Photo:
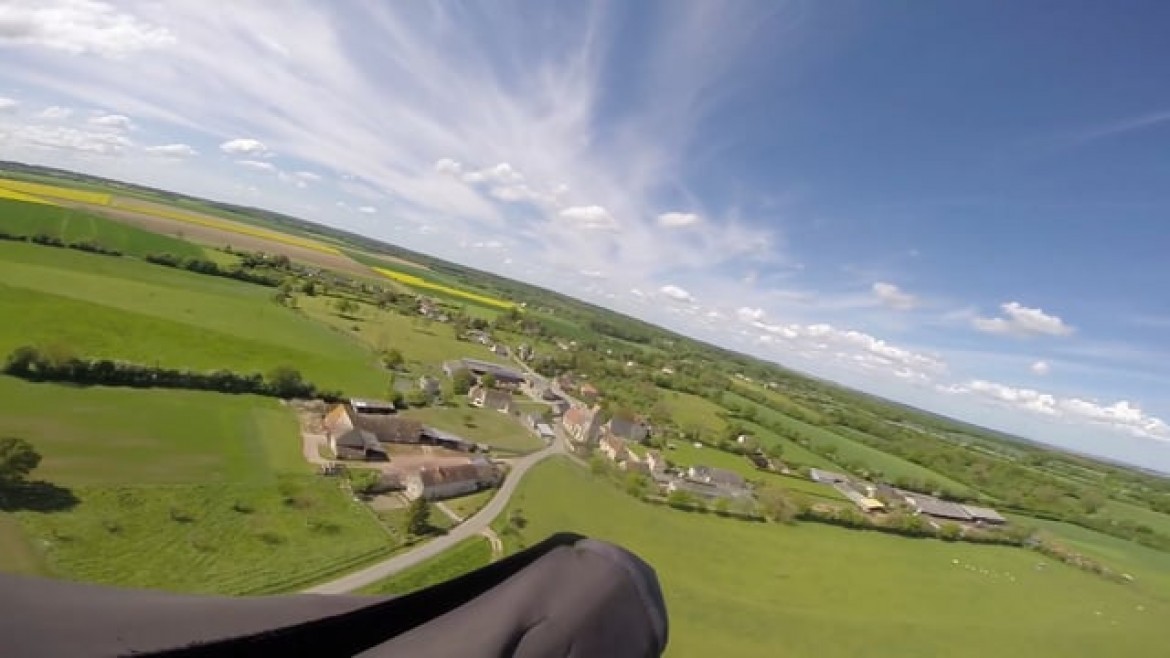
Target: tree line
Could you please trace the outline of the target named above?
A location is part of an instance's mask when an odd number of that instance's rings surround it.
[[[277,287],[282,282],[274,276],[258,272],[241,265],[223,268],[213,261],[195,258],[184,258],[168,253],[148,253],[144,258],[147,262],[206,275],[228,278],[269,287]]]
[[[30,381],[68,382],[85,386],[99,385],[141,388],[165,388],[214,391],[233,394],[251,394],[284,398],[319,398],[329,402],[344,400],[344,395],[339,391],[322,390],[304,379],[298,370],[285,366],[276,367],[266,375],[258,373],[243,374],[223,369],[209,372],[199,372],[150,366],[106,359],[93,359],[54,356],[32,346],[21,346],[9,354],[4,366],[4,373]]]
[[[39,233],[31,236],[12,234],[0,230],[0,240],[32,243],[37,245],[78,250],[85,252],[116,257],[124,256],[121,251],[107,247],[97,242],[89,240],[77,242],[66,242],[60,238],[43,233]]]

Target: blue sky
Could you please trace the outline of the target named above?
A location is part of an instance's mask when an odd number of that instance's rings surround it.
[[[890,397],[1050,442],[1170,471],[1170,297],[1170,159],[1170,5],[1160,2],[896,3],[892,2],[658,3],[236,3],[229,12],[198,1],[105,3],[97,0],[18,0],[0,5],[0,157],[69,168],[287,212],[567,292],[696,336]]]

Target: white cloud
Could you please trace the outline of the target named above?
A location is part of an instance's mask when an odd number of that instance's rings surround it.
[[[667,212],[658,215],[657,222],[659,226],[667,228],[680,228],[697,225],[702,222],[702,218],[698,215],[693,213],[673,212]]]
[[[1043,360],[1039,360],[1030,365],[1030,370],[1035,374],[1041,376],[1045,376],[1049,374],[1051,369],[1049,363]]]
[[[368,205],[358,206],[357,211],[364,214],[373,214],[377,213],[377,208],[373,206]]]
[[[130,130],[133,126],[132,121],[127,116],[116,114],[107,114],[92,117],[88,119],[88,123],[98,126],[113,128],[121,130]]]
[[[236,164],[249,168],[270,173],[277,173],[277,168],[274,164],[264,161],[250,160],[244,159],[246,160],[237,160]]]
[[[239,154],[263,156],[269,154],[269,150],[265,144],[257,139],[249,138],[237,138],[223,142],[220,146],[220,150],[230,154]]]
[[[890,308],[897,310],[910,310],[914,308],[918,305],[918,301],[915,295],[907,293],[894,284],[883,282],[875,282],[872,287],[872,291],[880,303]]]
[[[124,154],[134,144],[122,134],[105,131],[91,131],[62,126],[25,125],[16,127],[7,136],[12,143],[40,150],[70,152],[88,156],[98,155],[103,156],[115,156]]]
[[[762,321],[766,314],[764,310],[760,308],[742,307],[737,310],[737,316],[741,319],[748,322],[757,322]]]
[[[463,168],[459,162],[448,158],[444,158],[437,161],[434,165],[434,170],[439,173],[457,176],[462,174]]]
[[[675,301],[691,303],[695,301],[694,297],[686,290],[678,286],[671,284],[662,286],[659,290],[659,292]]]
[[[1008,407],[1015,408],[1073,423],[1088,423],[1127,433],[1139,437],[1170,441],[1170,427],[1164,420],[1147,414],[1137,405],[1127,400],[1105,403],[1074,397],[1064,398],[1027,388],[1019,388],[984,380],[973,380],[965,384],[939,387],[940,391],[952,394],[963,394],[974,395]]]
[[[144,151],[150,154],[158,156],[176,158],[188,158],[198,155],[198,151],[193,147],[189,145],[180,143],[172,143],[145,147]]]
[[[19,107],[20,103],[15,99],[4,97],[0,97],[0,113],[6,113],[15,111]]]
[[[70,118],[73,114],[73,109],[59,106],[51,106],[43,109],[38,115],[41,119],[56,120],[62,120]]]
[[[559,212],[559,217],[572,222],[575,227],[590,230],[610,231],[618,228],[618,223],[604,207],[596,205],[589,206],[578,206],[566,208]]]
[[[303,181],[310,182],[319,182],[322,178],[320,175],[313,172],[305,171],[298,171],[291,174],[295,177]]]
[[[977,316],[971,320],[977,330],[987,333],[1025,337],[1040,335],[1061,336],[1071,335],[1076,330],[1071,326],[1067,325],[1060,317],[1049,314],[1038,308],[1030,308],[1013,301],[1000,306],[1005,317],[988,318]]]
[[[143,50],[165,47],[177,42],[174,35],[165,28],[149,24],[104,2],[93,0],[11,0],[0,6],[0,45],[32,45],[79,55],[92,53],[106,57],[118,58]]]

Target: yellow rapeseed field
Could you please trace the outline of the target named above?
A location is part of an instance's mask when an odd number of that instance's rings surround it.
[[[375,271],[386,277],[412,287],[432,290],[459,297],[500,308],[508,309],[515,308],[516,304],[512,302],[451,287],[429,281],[417,276],[379,267],[373,267]]]
[[[21,192],[0,187],[0,199],[21,201],[23,202],[40,204],[45,205],[58,205],[48,200]]]
[[[341,250],[311,239],[267,229],[200,214],[190,213],[153,204],[145,204],[126,199],[116,199],[114,206],[135,212],[208,227],[304,248],[333,255],[341,255]]]
[[[21,193],[41,198],[48,197],[52,199],[60,199],[98,205],[108,205],[111,198],[110,194],[45,184],[8,179],[0,179],[0,190]],[[6,195],[5,198],[15,198]]]

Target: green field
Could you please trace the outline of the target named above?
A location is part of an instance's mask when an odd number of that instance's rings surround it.
[[[753,406],[756,410],[756,418],[761,422],[783,425],[805,438],[816,448],[835,447],[839,458],[861,464],[869,469],[881,472],[884,477],[892,479],[902,477],[920,480],[932,480],[954,491],[968,491],[968,487],[928,469],[893,455],[881,451],[835,432],[807,423],[756,403],[735,393],[727,392],[725,398],[741,406]]]
[[[784,394],[753,382],[748,382],[732,378],[730,389],[738,397],[743,397],[738,395],[737,389],[749,391],[758,395],[763,395],[768,401],[766,406],[787,415],[801,419],[807,422],[821,424],[825,416],[820,412]]]
[[[1161,534],[1170,535],[1170,515],[1160,513],[1147,508],[1120,501],[1108,500],[1099,514],[1115,520],[1128,520],[1147,527]]]
[[[45,457],[34,476],[55,486],[54,495],[38,494],[21,504],[7,504],[15,510],[0,524],[0,556],[4,563],[35,546],[38,570],[60,577],[94,582],[195,592],[246,593],[287,589],[330,572],[384,554],[394,547],[370,514],[341,491],[335,481],[307,474],[292,413],[272,399],[189,391],[88,388],[29,383],[0,376],[0,434],[26,437]],[[10,521],[19,520],[20,536]],[[77,503],[60,502],[72,495]]]
[[[664,451],[667,460],[672,464],[683,467],[702,465],[730,470],[740,474],[746,479],[778,486],[807,495],[815,496],[823,500],[817,502],[848,502],[846,498],[837,490],[799,477],[791,477],[759,470],[744,456],[726,452],[707,446],[697,448],[690,442],[680,440],[669,442],[676,447]]]
[[[454,407],[431,407],[412,409],[403,413],[403,416],[417,418],[425,424],[462,437],[477,443],[483,443],[498,449],[511,452],[530,452],[544,447],[544,442],[520,424],[517,418],[494,411],[461,405]]]
[[[691,429],[701,429],[704,437],[709,440],[720,438],[727,424],[719,414],[726,412],[723,408],[701,397],[692,394],[675,391],[660,389],[663,403],[667,408],[675,425],[685,432]]]
[[[1057,563],[1036,571],[1039,555],[1022,549],[918,540],[805,523],[792,526],[751,523],[636,503],[613,487],[562,460],[539,465],[528,474],[509,508],[522,510],[529,523],[522,533],[527,546],[556,531],[574,531],[622,544],[642,556],[657,570],[667,601],[671,624],[668,656],[896,656],[1082,656],[1153,655],[1162,650],[1170,604],[1138,590]]]
[[[487,565],[491,560],[491,547],[484,537],[472,537],[457,544],[439,555],[387,579],[378,582],[361,589],[358,593],[381,595],[386,594],[403,595],[448,580]]]
[[[1134,577],[1133,587],[1170,602],[1170,554],[1071,524],[1027,517],[1017,517],[1021,523],[1041,529],[1056,538],[1058,542],[1097,560],[1117,571],[1129,574]]]
[[[0,350],[4,355],[23,344],[62,349],[77,355],[120,359],[164,366],[207,370],[226,368],[243,372],[265,372],[278,365],[292,365],[320,387],[338,389],[354,395],[385,395],[386,379],[371,350],[329,328],[269,300],[270,289],[217,277],[211,277],[135,261],[20,243],[0,242],[0,318]]]
[[[398,349],[406,359],[406,369],[415,375],[429,374],[435,376],[441,375],[441,366],[444,361],[464,357],[492,360],[498,358],[482,344],[457,340],[452,325],[435,322],[418,317],[408,317],[392,311],[384,311],[368,304],[358,304],[360,309],[353,317],[341,317],[333,306],[335,300],[325,297],[301,297],[298,300],[302,313],[373,350]]]
[[[466,519],[472,516],[486,505],[496,493],[496,489],[486,489],[484,490],[444,501],[444,504],[462,518]]]
[[[777,435],[771,431],[754,423],[740,421],[749,434],[754,437],[765,447],[775,444],[780,444],[782,451],[781,460],[790,463],[831,470],[837,467],[833,462],[811,451],[794,441]]]
[[[152,253],[167,252],[180,257],[205,258],[206,254],[202,247],[179,239],[147,231],[81,211],[61,206],[27,203],[0,198],[0,231],[15,235],[33,235],[44,234],[59,238],[68,243],[92,241],[129,255],[142,256]]]

